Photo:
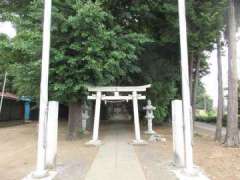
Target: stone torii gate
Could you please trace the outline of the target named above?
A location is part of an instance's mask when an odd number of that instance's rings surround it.
[[[100,114],[101,105],[101,101],[117,101],[121,100],[126,101],[132,100],[133,102],[134,123],[135,131],[135,139],[132,144],[145,144],[145,141],[142,140],[140,134],[139,114],[138,109],[138,100],[145,100],[146,98],[147,97],[142,95],[138,92],[145,92],[147,88],[151,87],[150,83],[149,85],[139,86],[127,86],[119,87],[121,86],[100,87],[88,87],[88,91],[94,93],[87,98],[90,100],[95,100],[95,111],[94,120],[93,135],[92,140],[87,143],[89,145],[100,145],[101,143],[98,136],[99,132]]]

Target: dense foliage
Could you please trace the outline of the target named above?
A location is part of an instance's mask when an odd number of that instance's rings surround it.
[[[211,112],[213,109],[213,101],[207,94],[203,84],[200,81],[197,91],[197,105],[196,103],[197,109],[205,110],[207,112]]]
[[[80,100],[85,92],[84,87],[89,84],[114,85],[139,85],[151,83],[154,85],[148,93],[153,102],[157,107],[156,116],[158,120],[162,120],[168,115],[170,102],[173,98],[180,97],[179,35],[178,30],[178,20],[177,1],[167,0],[133,0],[129,1],[123,0],[100,0],[96,1],[86,0],[77,1],[73,0],[53,0],[52,36],[50,74],[50,97],[67,103]],[[41,0],[26,0],[24,6],[12,0],[0,2],[0,8],[7,10],[2,15],[2,20],[11,20],[16,26],[18,34],[12,41],[5,39],[0,43],[0,61],[5,63],[5,68],[14,75],[13,82],[14,88],[19,94],[35,96],[39,94],[39,86],[42,31],[42,18],[43,6]],[[187,10],[190,56],[196,56],[201,57],[201,67],[200,71],[202,75],[207,73],[208,66],[203,51],[211,50],[219,32],[222,27],[219,22],[221,18],[225,0],[218,1],[214,0],[203,1],[199,0],[187,0]]]
[[[143,34],[131,32],[126,33],[119,25],[114,22],[114,17],[106,11],[101,8],[101,4],[89,1],[84,3],[73,1],[54,1],[53,8],[51,48],[50,81],[50,91],[51,97],[59,100],[63,102],[69,102],[81,100],[81,96],[85,91],[86,84],[96,84],[107,85],[116,83],[120,79],[128,80],[131,74],[140,71],[136,64],[137,57],[140,52],[142,44],[149,40]],[[18,30],[18,35],[11,43],[7,43],[4,47],[5,52],[0,54],[11,54],[11,57],[1,57],[2,60],[12,59],[14,63],[10,65],[10,70],[15,76],[13,84],[18,93],[34,96],[38,95],[39,78],[41,53],[41,41],[42,5],[42,1],[37,0],[32,2],[28,7],[29,13],[23,16],[15,17],[14,20]]]
[[[141,32],[149,34],[155,41],[147,48],[140,65],[142,72],[139,76],[142,81],[140,82],[151,82],[153,85],[149,93],[151,98],[157,106],[156,116],[158,120],[161,120],[169,114],[170,100],[180,96],[180,85],[179,46],[179,41],[178,10],[177,1],[167,0],[157,0],[121,1],[111,0],[106,2],[105,6],[112,12],[118,22],[127,29],[130,29],[136,32]],[[208,67],[206,51],[211,51],[220,31],[223,27],[222,21],[224,13],[223,9],[225,8],[226,0],[217,1],[213,0],[208,1],[194,0],[187,0],[186,3],[187,10],[189,49],[189,58],[193,65],[190,68],[190,73],[193,74],[197,71],[197,61],[200,61],[199,78],[205,75],[209,72]],[[194,77],[190,83],[195,83]]]

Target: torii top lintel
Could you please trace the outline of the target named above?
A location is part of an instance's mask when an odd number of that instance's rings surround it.
[[[146,89],[151,87],[151,84],[147,84],[149,85],[139,86],[98,86],[88,87],[88,91],[91,92],[135,92],[133,91],[138,92],[142,92],[146,91]]]

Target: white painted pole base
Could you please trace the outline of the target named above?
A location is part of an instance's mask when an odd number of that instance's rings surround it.
[[[173,170],[173,171],[175,174],[178,180],[211,180],[204,174],[206,173],[202,172],[200,168],[196,167],[194,167],[191,173],[186,172],[186,169],[181,169]]]
[[[176,100],[172,101],[172,125],[173,143],[173,148],[174,158],[173,156],[174,163],[176,167],[184,167],[185,165],[185,152],[184,141],[183,116],[182,101],[180,100]]]
[[[102,141],[100,140],[91,140],[86,143],[85,144],[85,145],[90,146],[98,146],[102,145]]]
[[[46,140],[47,144],[46,155],[46,167],[51,169],[56,167],[57,146],[58,132],[58,117],[59,107],[59,103],[55,101],[50,101],[48,105],[48,112],[47,129],[47,133]]]
[[[56,178],[57,172],[55,171],[48,171],[47,176],[41,178],[39,177],[35,177],[33,173],[30,174],[22,179],[23,180],[54,180],[55,176]]]
[[[31,173],[31,178],[32,178],[35,179],[33,178],[38,179],[45,178],[49,176],[48,172],[45,168],[44,170],[35,170],[35,171]]]

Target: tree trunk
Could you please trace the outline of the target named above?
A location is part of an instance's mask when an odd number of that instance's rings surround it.
[[[189,59],[189,80],[190,92],[190,96],[192,100],[192,94],[193,80],[193,64],[194,60],[193,53],[191,53],[191,55]]]
[[[221,47],[221,37],[219,34],[219,37],[217,41],[217,54],[218,72],[218,106],[217,117],[216,130],[215,135],[215,139],[217,142],[221,142],[222,136],[222,125],[224,109],[223,109],[224,107],[223,102],[224,104],[223,89],[222,74],[222,70]]]
[[[69,140],[73,140],[77,138],[80,133],[80,132],[82,125],[82,105],[79,103],[70,103],[69,106],[68,124],[68,128],[67,139]]]
[[[95,114],[94,110],[94,106],[95,107],[93,102],[92,101],[89,105],[89,118],[87,122],[87,129],[90,131],[92,131],[93,127],[94,117],[94,112]]]
[[[192,113],[193,125],[194,125],[196,110],[196,106],[197,90],[199,81],[200,65],[200,59],[198,58],[196,58],[196,64],[193,80],[192,95]]]
[[[234,147],[239,146],[239,141],[238,120],[238,90],[237,85],[238,87],[237,72],[237,67],[236,38],[236,24],[235,13],[234,0],[229,0],[228,21],[229,38],[228,45],[228,104],[227,125],[227,131],[225,141],[225,145],[229,147]]]

